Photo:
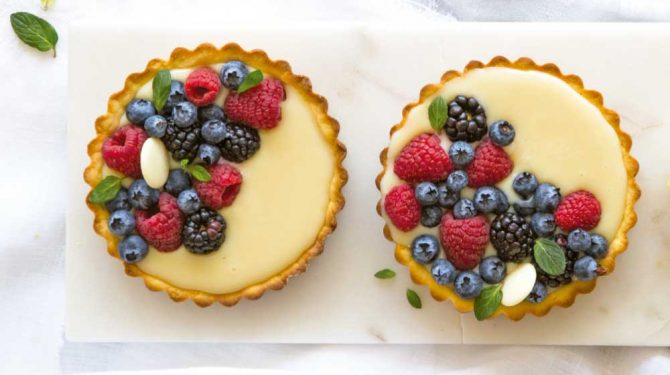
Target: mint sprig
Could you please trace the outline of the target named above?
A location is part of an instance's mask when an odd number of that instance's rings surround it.
[[[496,284],[484,288],[474,302],[474,311],[476,319],[480,321],[484,320],[493,315],[500,305],[502,300],[502,284]]]
[[[168,98],[170,92],[171,82],[171,75],[169,70],[160,70],[156,75],[153,80],[152,84],[153,96],[153,101],[155,106],[158,111],[162,110]]]
[[[256,86],[262,82],[263,78],[263,74],[260,70],[256,70],[247,74],[247,75],[243,81],[239,86],[236,93],[240,94]]]
[[[180,161],[180,165],[183,170],[190,174],[196,179],[201,182],[207,182],[211,180],[211,175],[206,168],[201,165],[197,164],[189,164],[189,161],[187,159],[183,159]]]
[[[390,279],[396,276],[396,273],[392,270],[387,268],[379,271],[374,274],[374,278],[375,277],[379,279]]]
[[[114,199],[118,193],[121,187],[122,178],[115,176],[111,175],[104,178],[94,189],[91,193],[88,200],[92,203],[100,204],[108,202]]]
[[[445,101],[441,96],[437,96],[431,103],[428,109],[428,113],[431,126],[434,130],[439,131],[443,128],[447,120],[448,116],[448,107]]]
[[[553,240],[546,238],[540,238],[535,241],[533,253],[534,258],[540,268],[549,275],[560,275],[565,271],[566,263],[565,254],[559,245]]]
[[[17,12],[10,15],[10,22],[13,29],[18,38],[26,44],[40,51],[53,51],[53,57],[56,58],[56,45],[58,41],[58,34],[52,25],[47,21],[30,13],[24,12]]]
[[[411,306],[417,309],[421,309],[422,307],[422,303],[420,298],[416,292],[410,289],[407,289],[406,293],[406,297],[408,301]]]

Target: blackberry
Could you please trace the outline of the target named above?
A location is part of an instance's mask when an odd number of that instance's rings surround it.
[[[202,143],[200,133],[200,128],[197,123],[191,126],[185,128],[181,128],[175,125],[174,121],[170,118],[167,118],[168,123],[164,137],[162,139],[166,147],[171,154],[173,159],[177,161],[180,161],[184,159],[192,160],[196,157],[199,145]]]
[[[561,285],[570,283],[572,281],[572,277],[574,273],[574,265],[581,253],[574,251],[567,250],[567,238],[564,234],[560,233],[554,236],[555,241],[563,250],[566,260],[566,267],[564,272],[559,275],[550,275],[543,271],[536,263],[533,257],[532,260],[537,272],[537,280],[549,287],[557,287]]]
[[[260,147],[260,138],[257,130],[240,124],[230,123],[226,125],[228,126],[224,140],[219,143],[222,155],[222,157],[230,161],[239,163],[248,159],[256,153]]]
[[[206,254],[218,249],[225,240],[225,235],[226,223],[223,217],[216,211],[206,208],[201,208],[186,219],[182,234],[184,246],[191,252],[197,254]]]
[[[495,217],[490,228],[490,235],[491,243],[497,251],[498,257],[507,262],[520,262],[532,253],[535,237],[530,224],[517,214],[512,212],[506,212]]]
[[[481,140],[483,136],[487,134],[486,115],[484,109],[474,97],[468,97],[459,95],[448,104],[448,118],[444,128],[448,137],[452,142],[459,141],[475,142]]]

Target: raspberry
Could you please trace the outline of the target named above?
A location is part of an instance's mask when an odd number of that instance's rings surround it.
[[[240,189],[243,178],[239,171],[233,165],[221,162],[217,164],[206,167],[212,178],[207,182],[203,182],[193,179],[193,185],[202,201],[207,206],[215,210],[231,205],[235,199]]]
[[[491,139],[486,139],[479,144],[475,151],[475,155],[473,160],[466,169],[469,179],[469,186],[475,188],[483,186],[492,186],[499,182],[509,175],[513,168],[513,163],[509,158],[504,149],[492,143]]]
[[[601,214],[601,207],[599,202],[593,194],[587,191],[582,190],[567,195],[559,204],[555,212],[555,219],[557,224],[563,231],[568,232],[578,228],[588,231],[596,227],[599,222]]]
[[[281,109],[280,105],[285,96],[284,88],[280,80],[272,79],[266,79],[256,86],[240,94],[233,91],[226,97],[224,105],[224,111],[230,120],[234,122],[240,122],[255,129],[268,129],[276,127],[281,118]]]
[[[488,241],[489,225],[485,216],[481,215],[466,219],[454,219],[451,213],[446,213],[443,218],[439,228],[441,242],[446,254],[447,259],[452,262],[455,267],[460,270],[468,270],[477,266],[484,254]]]
[[[152,212],[152,210],[136,210],[135,216],[138,233],[152,246],[162,252],[168,252],[176,250],[182,244],[181,235],[183,220],[177,202],[176,198],[168,193],[164,192],[160,194],[158,212]]]
[[[393,188],[386,196],[384,202],[384,208],[387,215],[395,226],[402,231],[410,231],[418,225],[421,217],[421,208],[415,197],[414,190],[410,185],[404,184]]]
[[[140,155],[142,146],[144,142],[148,137],[142,128],[134,125],[127,125],[118,129],[108,138],[104,142],[102,146],[102,156],[105,162],[109,167],[118,171],[129,177],[136,178],[141,178]]]
[[[195,105],[200,106],[205,106],[213,103],[218,95],[221,85],[218,75],[215,71],[209,68],[201,68],[191,72],[187,78],[184,85],[186,98]]]
[[[394,163],[394,171],[397,176],[406,181],[412,183],[417,183],[425,181],[438,181],[446,179],[449,174],[453,171],[453,165],[448,155],[441,146],[439,136],[432,134],[426,133],[416,137],[407,145],[403,148]]]

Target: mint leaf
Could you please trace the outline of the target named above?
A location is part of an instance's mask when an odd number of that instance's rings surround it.
[[[183,159],[180,161],[180,165],[182,170],[186,170],[188,166],[189,162],[188,159]]]
[[[389,279],[395,277],[396,273],[392,270],[388,269],[383,269],[374,274],[375,277],[381,279]]]
[[[56,57],[56,45],[58,41],[58,34],[51,24],[45,20],[32,14],[25,12],[19,12],[11,14],[10,19],[11,25],[18,38],[28,45],[41,51],[46,51],[53,50],[53,56]]]
[[[439,131],[443,128],[447,120],[448,116],[448,107],[444,99],[440,95],[433,100],[429,106],[428,110],[429,118],[431,126],[434,130]]]
[[[553,275],[560,275],[565,271],[566,263],[565,254],[559,245],[551,239],[543,238],[535,240],[533,256],[536,262],[541,269],[548,274]]]
[[[104,178],[94,189],[91,193],[89,197],[89,202],[99,204],[108,202],[114,199],[118,193],[121,187],[122,178],[115,176],[111,175]]]
[[[210,174],[203,166],[199,165],[193,165],[188,167],[188,172],[195,178],[199,181],[203,182],[207,182],[211,180],[211,176]]]
[[[410,289],[407,289],[406,294],[407,299],[410,305],[415,308],[417,309],[421,309],[422,305],[422,303],[420,298],[416,292]]]
[[[501,304],[502,296],[502,290],[501,292],[502,285],[498,284],[484,288],[474,302],[474,311],[476,319],[480,321],[492,316]]]
[[[152,84],[153,94],[153,101],[157,111],[161,111],[163,108],[168,98],[170,92],[171,82],[171,75],[169,70],[160,70],[156,75],[153,80]]]
[[[263,74],[260,70],[256,70],[251,72],[247,75],[243,81],[239,86],[236,93],[240,94],[256,86],[262,82],[263,78]]]

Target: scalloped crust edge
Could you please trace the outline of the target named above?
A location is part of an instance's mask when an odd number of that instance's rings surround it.
[[[637,223],[637,214],[633,208],[641,193],[635,178],[639,169],[639,164],[630,154],[632,143],[631,137],[620,129],[620,118],[616,112],[604,106],[603,96],[597,91],[586,89],[581,78],[576,75],[562,73],[556,65],[551,63],[539,65],[529,58],[522,57],[513,62],[502,56],[496,56],[487,64],[477,61],[470,61],[462,72],[451,70],[444,73],[439,83],[426,85],[421,89],[418,101],[409,104],[404,107],[402,120],[391,129],[390,136],[405,125],[409,112],[435,93],[447,82],[472,70],[490,67],[501,67],[546,73],[560,79],[599,109],[603,116],[615,131],[619,139],[623,161],[628,177],[628,187],[625,201],[624,214],[614,239],[610,244],[610,250],[607,256],[598,263],[605,268],[607,275],[615,270],[615,257],[625,251],[628,244],[627,232]],[[515,321],[522,319],[527,313],[540,317],[546,315],[555,305],[566,308],[572,305],[579,294],[589,293],[595,288],[598,277],[590,281],[574,281],[555,290],[540,304],[532,304],[526,301],[511,307],[501,306],[489,319],[501,315]],[[449,300],[460,313],[472,312],[474,302],[460,297],[451,288],[440,286],[435,282],[426,268],[413,260],[409,248],[396,244],[395,257],[398,262],[408,267],[412,281],[416,284],[428,286],[432,297],[438,301]],[[380,186],[381,180],[387,170],[387,147],[380,154],[380,159],[383,169],[375,180],[377,188],[381,191]],[[389,241],[393,242],[388,226],[385,222],[383,234]],[[382,215],[381,198],[377,205],[377,214]]]
[[[326,237],[336,229],[336,214],[344,208],[345,201],[341,191],[348,179],[348,174],[342,164],[346,154],[346,147],[338,140],[339,122],[328,115],[328,104],[325,98],[313,92],[309,78],[294,74],[288,62],[281,60],[271,60],[265,52],[257,49],[248,52],[235,43],[229,43],[220,48],[208,43],[204,43],[191,50],[179,47],[173,50],[168,60],[151,59],[143,72],[130,74],[127,78],[123,89],[109,97],[106,114],[97,118],[95,125],[97,135],[88,145],[88,154],[91,162],[84,171],[84,180],[93,189],[100,181],[103,162],[101,152],[102,143],[117,127],[125,106],[134,96],[137,90],[152,79],[160,69],[169,69],[190,68],[234,59],[242,61],[280,80],[285,84],[295,87],[317,116],[318,124],[336,156],[334,174],[330,184],[330,200],[322,227],[318,233],[314,243],[292,264],[279,273],[264,281],[235,292],[220,294],[180,288],[141,270],[137,265],[124,263],[119,257],[116,250],[118,240],[107,228],[108,211],[100,205],[90,203],[86,196],[86,204],[94,214],[93,229],[107,241],[107,252],[123,264],[127,275],[142,278],[147,289],[165,292],[175,303],[190,299],[199,306],[205,307],[217,302],[226,306],[233,306],[243,298],[253,300],[260,298],[268,289],[279,290],[285,286],[290,278],[306,271],[309,260],[322,253]]]

